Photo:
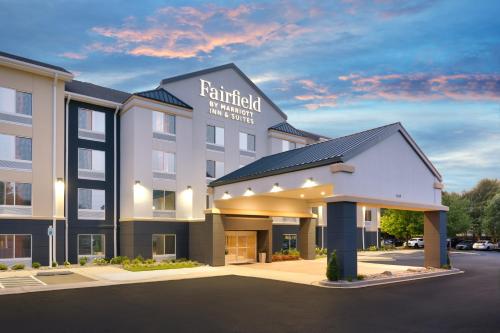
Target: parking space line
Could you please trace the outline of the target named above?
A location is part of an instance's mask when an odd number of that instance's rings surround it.
[[[36,278],[35,276],[31,275],[30,276],[31,278],[37,282],[41,284],[46,286],[47,284],[44,282]]]

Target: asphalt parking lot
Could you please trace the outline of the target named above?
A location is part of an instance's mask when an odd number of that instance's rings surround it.
[[[278,332],[500,332],[500,252],[467,252],[452,255],[452,264],[465,270],[465,274],[352,290],[328,289],[269,280],[234,276],[216,277],[152,283],[42,292],[0,296],[0,325],[3,330],[21,332],[47,331],[58,332]],[[418,254],[411,258],[403,257],[400,263],[420,265]]]

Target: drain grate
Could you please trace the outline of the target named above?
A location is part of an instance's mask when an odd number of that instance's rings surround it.
[[[0,278],[0,289],[9,288],[21,287],[30,286],[41,286],[46,285],[46,284],[32,276],[27,276],[25,277],[12,277]]]

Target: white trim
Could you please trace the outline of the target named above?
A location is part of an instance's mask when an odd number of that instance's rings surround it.
[[[34,64],[20,60],[14,59],[0,55],[0,63],[3,65],[16,68],[30,72],[34,72],[41,75],[46,75],[52,77],[56,75],[60,76],[62,80],[68,81],[72,80],[74,76],[72,73],[64,72],[59,70],[53,69],[47,67]]]
[[[74,100],[90,103],[88,104],[95,104],[100,106],[109,107],[109,106],[114,107],[120,107],[124,104],[115,102],[97,98],[89,96],[66,91],[64,95]]]

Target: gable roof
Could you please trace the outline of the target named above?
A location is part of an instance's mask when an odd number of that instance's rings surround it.
[[[269,130],[273,130],[281,132],[298,136],[305,137],[318,141],[322,138],[327,139],[331,139],[327,137],[319,135],[309,132],[301,130],[298,129],[293,126],[287,122],[283,122],[270,127],[269,126]]]
[[[202,75],[227,69],[232,69],[238,73],[241,77],[269,103],[272,107],[276,109],[279,114],[286,120],[287,116],[264,92],[242,71],[233,63],[228,63],[228,64],[197,71],[184,74],[168,78],[163,79],[161,82],[162,85]]]
[[[156,89],[135,93],[134,95],[153,100],[189,109],[194,109],[186,103],[169,92],[162,88],[156,88]]]
[[[399,122],[380,127],[314,144],[280,153],[264,157],[214,181],[208,185],[214,187],[243,181],[312,168],[337,163],[345,162],[399,131],[426,165],[431,172],[441,181],[442,177],[437,170],[427,158]]]
[[[86,82],[75,80],[65,83],[65,90],[68,92],[110,101],[117,103],[122,103],[132,95],[129,93],[105,87]]]
[[[72,73],[65,69],[61,67],[34,60],[5,52],[0,51],[0,57],[8,58],[9,59],[19,61],[33,65],[39,66],[42,67],[49,69],[66,73],[72,75]]]

